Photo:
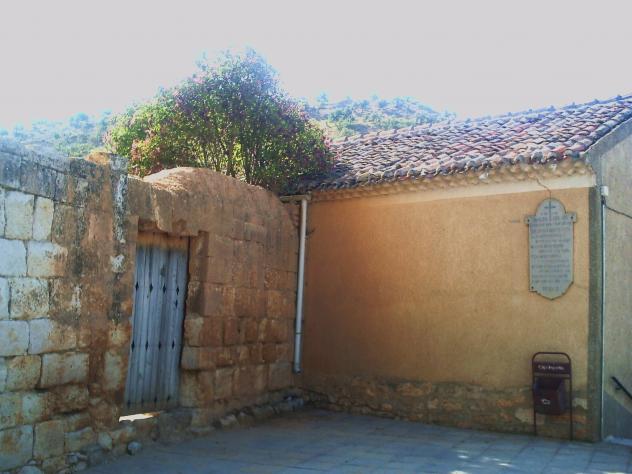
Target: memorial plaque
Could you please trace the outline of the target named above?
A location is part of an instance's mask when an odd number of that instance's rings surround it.
[[[538,207],[535,215],[525,218],[529,228],[530,285],[530,290],[550,299],[556,298],[564,294],[573,281],[573,224],[576,220],[576,213],[567,213],[562,203],[555,199],[545,199]]]

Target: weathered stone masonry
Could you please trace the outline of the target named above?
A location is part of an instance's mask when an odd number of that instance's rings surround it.
[[[100,462],[107,455],[122,454],[133,439],[153,439],[177,432],[207,432],[214,421],[248,406],[269,406],[283,401],[291,392],[292,321],[296,274],[296,231],[284,206],[271,194],[223,176],[200,170],[179,170],[158,175],[147,181],[127,178],[125,161],[115,156],[95,153],[88,160],[38,155],[9,142],[0,142],[0,471],[15,471],[27,464],[46,472],[58,472]],[[180,408],[141,422],[118,422],[122,410],[130,342],[135,245],[139,231],[190,238],[189,282],[181,367]],[[254,414],[270,411],[254,408]]]
[[[66,466],[65,453],[78,451],[96,441],[98,426],[92,421],[103,405],[102,391],[97,381],[104,380],[103,349],[111,344],[111,335],[116,334],[116,323],[130,312],[129,300],[120,296],[128,293],[126,274],[112,268],[110,258],[119,255],[127,259],[125,194],[127,179],[124,161],[114,159],[107,168],[87,161],[37,155],[6,142],[0,142],[0,469],[11,469],[30,462],[38,464],[44,471],[54,472]]]

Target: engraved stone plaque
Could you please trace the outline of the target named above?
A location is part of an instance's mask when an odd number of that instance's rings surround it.
[[[565,293],[573,281],[573,224],[576,220],[576,213],[567,213],[562,203],[555,199],[545,199],[538,207],[535,215],[527,216],[525,220],[529,227],[530,286],[530,290],[550,299],[557,298]]]

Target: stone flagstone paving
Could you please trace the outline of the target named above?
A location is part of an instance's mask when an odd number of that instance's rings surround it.
[[[314,410],[305,410],[264,422],[252,428],[239,428],[229,431],[216,431],[212,435],[176,444],[152,444],[135,456],[127,456],[89,470],[92,474],[232,473],[289,473],[304,474],[321,472],[342,473],[541,473],[632,473],[632,448],[604,443],[594,444],[448,428],[403,421]]]

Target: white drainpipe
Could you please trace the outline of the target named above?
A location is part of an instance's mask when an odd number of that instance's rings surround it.
[[[604,410],[605,406],[604,399],[604,395],[607,381],[605,371],[605,333],[606,289],[606,201],[609,194],[608,186],[600,186],[601,204],[601,292],[601,309],[600,313],[601,323],[601,396],[600,400],[601,404],[600,437],[604,439],[604,430],[605,426],[604,419]]]
[[[293,366],[293,370],[296,374],[301,372],[302,327],[303,319],[304,272],[305,268],[305,249],[306,237],[307,215],[307,204],[310,199],[310,195],[302,195],[298,196],[287,196],[281,197],[281,202],[295,202],[300,201],[301,208],[300,211],[299,249],[298,265],[297,288],[297,294],[295,320],[295,342]]]

